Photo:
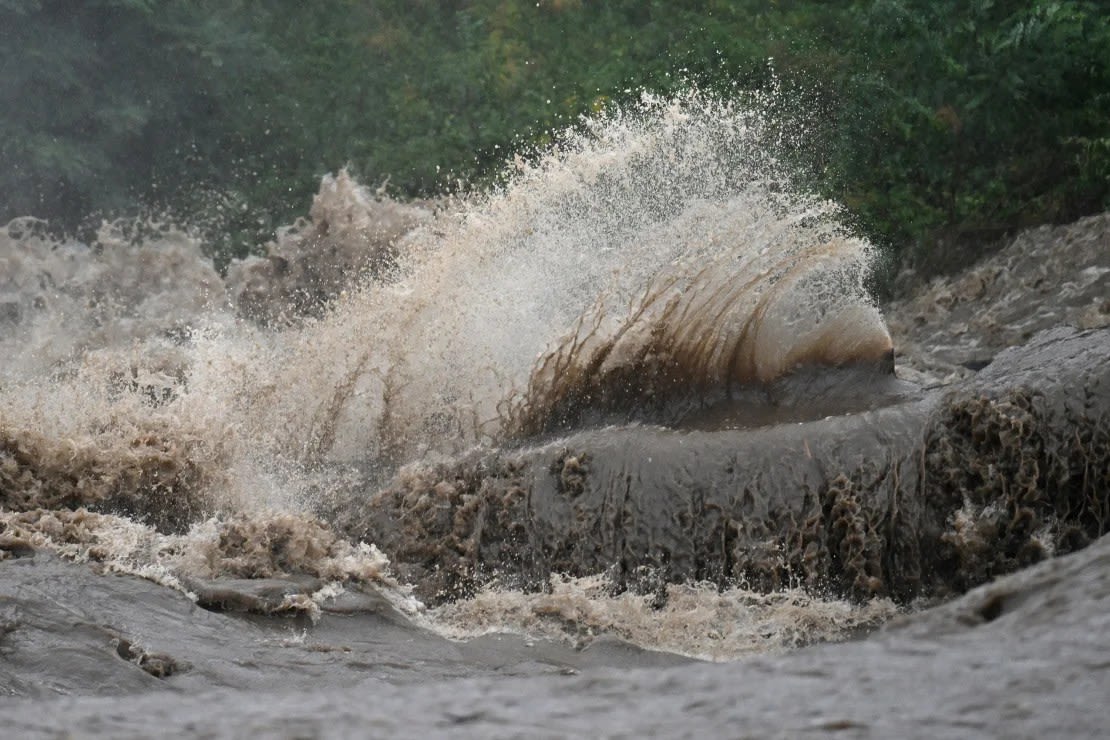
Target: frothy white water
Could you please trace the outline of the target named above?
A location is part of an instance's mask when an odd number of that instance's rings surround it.
[[[7,384],[73,370],[91,354],[106,350],[122,354],[134,350],[146,355],[161,353],[192,325],[219,320],[227,304],[224,283],[194,239],[176,228],[145,224],[153,233],[136,245],[123,234],[123,224],[103,224],[94,247],[74,242],[58,242],[42,235],[42,224],[32,219],[17,219],[0,231],[0,383]]]
[[[313,210],[314,224],[285,234],[265,261],[232,266],[226,287],[194,239],[170,229],[135,245],[106,228],[95,248],[37,237],[26,221],[9,226],[0,243],[0,472],[5,508],[63,510],[109,503],[181,538],[171,548],[211,548],[195,528],[212,516],[269,518],[280,512],[307,513],[346,463],[394,467],[549,429],[553,418],[569,422],[582,407],[647,404],[673,393],[709,392],[773,380],[803,364],[873,363],[891,349],[885,326],[863,288],[873,250],[840,228],[833,205],[795,193],[769,149],[770,127],[760,110],[690,94],[676,100],[644,99],[640,106],[586,123],[534,161],[517,161],[503,188],[445,203],[437,216],[378,199],[344,176],[326,179]],[[533,629],[514,615],[535,607],[483,608],[485,597],[432,620],[455,635],[473,634],[490,613],[501,613],[505,628]],[[330,310],[291,320],[280,310],[257,311],[259,296],[300,295],[289,274],[313,278],[314,299],[334,297]],[[648,644],[665,629],[613,625],[651,607],[617,601],[605,629]],[[344,288],[334,271],[321,282],[318,256],[309,251],[343,244],[352,282]],[[149,565],[193,572],[197,563],[176,551],[146,556]],[[598,607],[605,598],[586,588],[580,598]],[[712,648],[671,648],[714,657]],[[396,219],[378,230],[374,213]],[[285,280],[274,292],[258,282]]]
[[[486,634],[510,632],[530,636],[566,640],[584,648],[601,636],[616,637],[638,645],[709,661],[735,660],[754,653],[774,653],[822,641],[839,640],[881,624],[897,615],[899,609],[888,599],[876,599],[863,604],[818,597],[799,588],[764,594],[737,587],[721,591],[711,584],[668,585],[664,606],[654,605],[655,596],[630,593],[612,594],[610,584],[602,576],[554,579],[551,593],[531,594],[489,587],[470,599],[443,605],[428,612],[424,621],[436,631],[454,639],[467,639]]]

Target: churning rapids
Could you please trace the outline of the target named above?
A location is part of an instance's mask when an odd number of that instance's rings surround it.
[[[1105,727],[1110,649],[1101,634],[1110,612],[1110,546],[1101,539],[1110,521],[1110,328],[1054,328],[996,356],[984,370],[943,382],[919,372],[896,376],[895,343],[867,289],[875,251],[840,225],[834,206],[796,192],[772,151],[794,145],[753,106],[728,105],[693,93],[582,123],[545,154],[512,163],[500,188],[434,202],[402,203],[372,193],[343,173],[325,178],[308,219],[280,232],[266,253],[216,272],[197,240],[174,228],[105,225],[93,246],[49,239],[31,218],[0,231],[0,720],[18,736],[143,736],[166,728],[206,736],[458,735],[793,734],[809,729],[852,735],[1055,730],[1094,734]],[[1096,296],[1110,271],[1109,244],[1083,272]]]

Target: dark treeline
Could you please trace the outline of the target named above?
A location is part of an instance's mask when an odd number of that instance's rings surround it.
[[[509,151],[544,144],[552,130],[635,95],[642,88],[664,92],[692,82],[721,93],[776,85],[808,133],[797,167],[811,185],[846,205],[862,230],[911,262],[955,265],[975,256],[969,247],[1021,226],[1069,219],[1110,206],[1110,14],[1101,2],[1077,0],[793,0],[312,0],[0,0],[0,219],[36,214],[64,231],[141,204],[206,224],[224,258],[259,245],[274,226],[304,213],[321,174],[348,165],[369,185],[389,181],[390,191],[407,195],[435,194],[457,179],[478,184],[498,171]]]

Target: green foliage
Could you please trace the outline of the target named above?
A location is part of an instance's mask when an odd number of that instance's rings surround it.
[[[176,187],[181,165],[204,158],[197,150],[213,146],[225,132],[223,116],[240,87],[249,83],[254,57],[264,48],[226,3],[179,3],[150,0],[95,0],[79,4],[60,0],[8,0],[0,6],[0,27],[5,28],[0,45],[0,203],[5,217],[32,213],[72,226],[91,210],[116,210],[143,197],[155,200],[160,189]]]
[[[303,213],[320,175],[348,164],[366,181],[412,195],[434,193],[460,180],[475,186],[496,176],[509,153],[550,142],[552,131],[647,89],[664,92],[693,82],[724,95],[743,88],[779,87],[784,127],[805,130],[795,164],[812,185],[847,205],[861,228],[911,261],[956,264],[976,256],[966,247],[1013,228],[1080,215],[1110,206],[1110,16],[1101,3],[1078,0],[887,0],[823,2],[818,0],[323,0],[307,3],[288,0],[90,0],[0,0],[0,219],[31,213],[71,230],[89,213],[112,213],[136,204],[170,208],[207,227],[224,259],[261,244],[276,225]]]
[[[1021,226],[1068,219],[1105,207],[1110,190],[1104,141],[1110,130],[1110,17],[1094,2],[937,2],[885,0],[855,10],[853,25],[862,31],[854,41],[858,56],[869,52],[869,66],[857,65],[840,85],[846,96],[833,146],[837,164],[835,193],[858,213],[874,232],[900,243],[917,241],[918,260],[966,262],[960,247]],[[937,235],[958,251],[936,254]],[[870,135],[862,136],[852,129],[853,122]]]

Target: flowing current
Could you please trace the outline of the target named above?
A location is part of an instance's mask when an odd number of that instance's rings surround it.
[[[49,239],[32,219],[12,222],[0,240],[0,533],[196,595],[196,584],[222,578],[312,576],[325,585],[278,606],[313,613],[346,589],[377,588],[413,624],[459,640],[497,631],[586,642],[604,633],[649,648],[719,660],[845,636],[895,613],[888,599],[847,602],[787,583],[770,594],[733,584],[670,584],[653,593],[615,588],[603,572],[554,577],[540,590],[489,577],[458,598],[418,600],[388,555],[340,526],[388,482],[483,451],[558,444],[563,435],[586,430],[741,428],[826,415],[828,408],[799,395],[790,378],[809,377],[801,388],[817,397],[812,380],[857,368],[881,375],[891,362],[892,340],[865,287],[874,256],[871,246],[842,228],[833,205],[796,192],[773,151],[787,145],[756,105],[727,104],[691,94],[675,100],[652,99],[564,133],[549,151],[510,164],[499,187],[435,202],[399,203],[371,192],[344,174],[325,178],[308,219],[280,232],[267,254],[232,264],[225,277],[215,271],[200,242],[175,228],[149,228],[142,239],[129,238],[125,224],[105,225],[93,245]]]

